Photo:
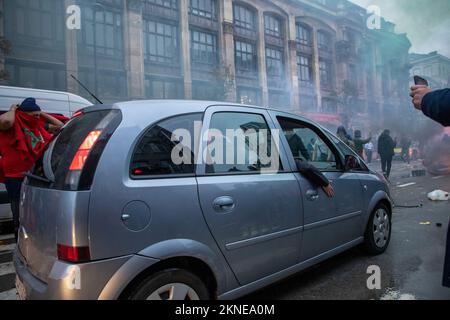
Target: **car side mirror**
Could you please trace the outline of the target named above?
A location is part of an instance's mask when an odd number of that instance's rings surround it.
[[[358,158],[352,155],[346,155],[345,158],[345,171],[348,171],[356,169],[360,169],[360,164]]]

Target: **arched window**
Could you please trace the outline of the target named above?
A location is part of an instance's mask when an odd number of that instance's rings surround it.
[[[217,20],[217,1],[215,0],[190,0],[190,4],[189,9],[191,14],[213,20]]]
[[[296,27],[296,39],[298,44],[306,46],[312,46],[312,38],[311,29],[307,26],[297,22]]]
[[[234,4],[233,7],[234,24],[238,27],[254,31],[256,31],[256,23],[255,12],[249,8],[243,5],[239,4]]]
[[[272,15],[268,14],[264,17],[265,30],[265,34],[268,35],[279,38],[283,37],[282,36],[282,23],[280,19]]]
[[[331,36],[330,34],[326,32],[321,30],[322,31],[318,31],[317,35],[317,39],[318,45],[319,50],[330,52],[331,50]]]

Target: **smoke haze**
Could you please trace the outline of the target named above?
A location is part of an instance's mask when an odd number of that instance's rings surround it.
[[[432,51],[438,51],[445,56],[450,57],[450,0],[350,0],[354,3],[366,8],[370,5],[376,5],[380,7],[381,11],[381,16],[387,20],[396,24],[396,31],[400,33],[407,33],[412,45],[411,52],[420,53],[428,53]]]

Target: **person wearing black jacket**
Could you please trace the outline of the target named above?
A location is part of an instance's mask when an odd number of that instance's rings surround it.
[[[316,186],[322,188],[329,198],[332,198],[334,195],[334,190],[329,180],[314,166],[306,161],[298,159],[295,159],[296,165],[299,172],[309,181]]]
[[[434,91],[427,86],[420,85],[411,87],[411,91],[410,95],[413,99],[412,101],[415,108],[422,111],[428,117],[445,126],[450,126],[450,89],[438,90]],[[447,240],[444,266],[443,281],[443,286],[450,288],[450,221],[449,224],[449,228],[447,232]]]
[[[396,142],[391,138],[389,130],[385,130],[380,136],[378,140],[378,152],[380,156],[381,160],[382,170],[386,178],[389,178],[391,170],[392,164],[392,160],[395,153],[394,149],[396,146]]]

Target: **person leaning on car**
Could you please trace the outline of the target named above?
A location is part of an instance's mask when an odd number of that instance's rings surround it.
[[[413,98],[412,101],[415,108],[422,111],[425,115],[445,126],[450,126],[450,89],[438,90],[434,91],[428,87],[423,85],[416,85],[411,88],[410,96]],[[449,224],[449,229],[447,233],[447,240],[444,268],[443,281],[443,286],[450,287],[450,221]]]

